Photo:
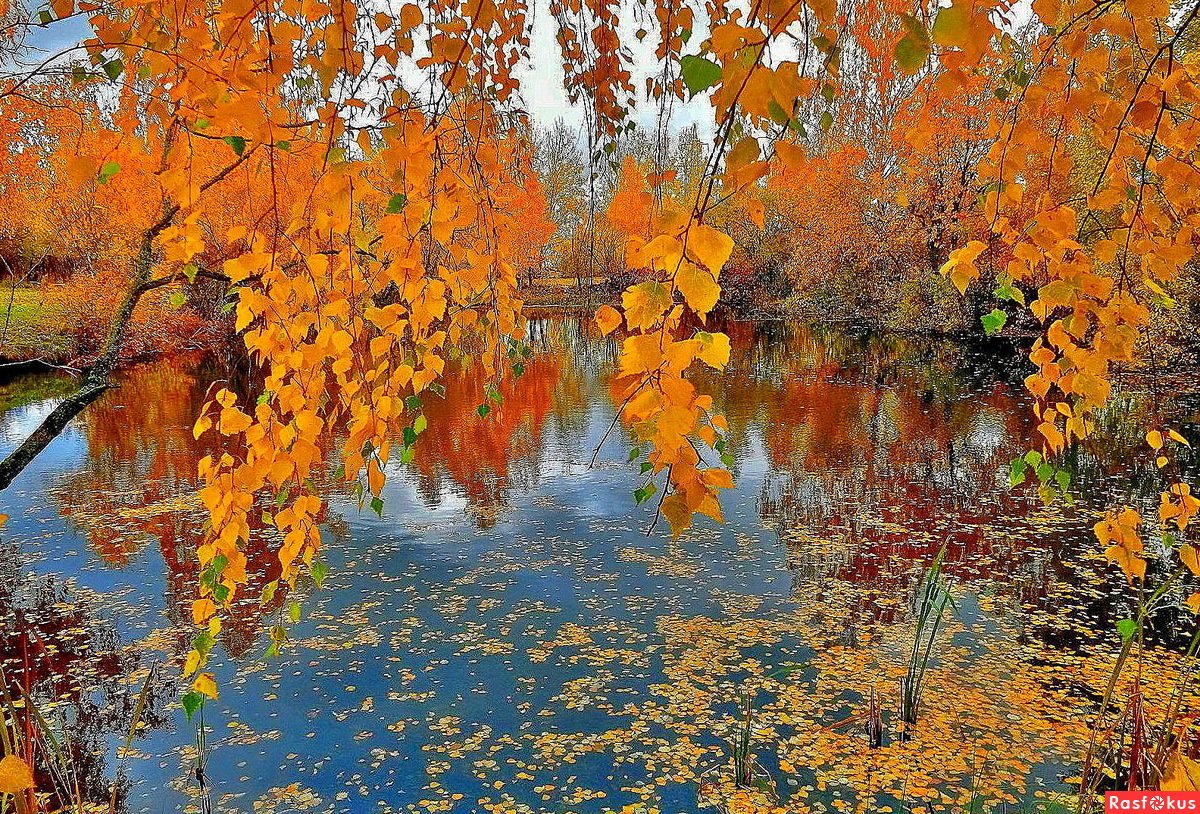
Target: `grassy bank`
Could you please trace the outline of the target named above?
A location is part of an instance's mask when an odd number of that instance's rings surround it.
[[[0,288],[0,362],[20,362],[40,359],[52,363],[64,363],[76,356],[78,349],[66,308],[51,288],[18,287],[14,288]]]

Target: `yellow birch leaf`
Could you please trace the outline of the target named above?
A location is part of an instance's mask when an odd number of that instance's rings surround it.
[[[651,328],[669,307],[671,302],[670,290],[657,280],[649,280],[630,287],[624,293],[622,299],[627,323],[631,329],[645,330]]]
[[[1164,791],[1193,791],[1200,790],[1200,763],[1181,754],[1177,751],[1173,751],[1167,758],[1160,789]]]
[[[701,341],[701,346],[697,356],[704,362],[715,369],[723,370],[728,363],[730,354],[730,339],[725,333],[708,333],[702,332],[696,335]]]
[[[218,695],[217,685],[211,673],[200,673],[195,679],[193,683],[193,689],[211,699],[217,699]]]
[[[1190,544],[1185,544],[1180,549],[1179,554],[1181,562],[1195,575],[1200,575],[1200,555],[1195,547]]]
[[[709,269],[715,277],[725,265],[732,251],[734,244],[732,238],[722,232],[703,224],[694,225],[688,239],[687,247],[692,256]]]
[[[25,761],[15,755],[9,755],[0,760],[0,793],[11,794],[17,794],[34,787],[34,780],[31,768]]]
[[[716,304],[719,298],[721,289],[710,273],[704,269],[688,261],[682,261],[675,279],[676,285],[687,303],[699,316],[705,317]]]

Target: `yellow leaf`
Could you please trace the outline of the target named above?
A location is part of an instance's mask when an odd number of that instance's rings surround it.
[[[622,347],[622,353],[620,361],[622,374],[627,375],[645,373],[657,369],[664,359],[659,344],[659,338],[654,334],[645,335],[631,336],[624,340]]]
[[[649,280],[630,287],[624,293],[622,298],[627,324],[631,329],[646,330],[652,327],[667,310],[671,303],[670,290],[657,280]]]
[[[1195,547],[1189,544],[1185,544],[1180,549],[1179,553],[1181,562],[1190,569],[1193,574],[1200,575],[1200,554]]]
[[[725,333],[708,333],[702,332],[697,335],[701,342],[701,347],[697,355],[704,362],[715,369],[723,370],[728,363],[730,354],[730,339]]]
[[[0,760],[0,793],[11,794],[16,794],[34,787],[34,780],[30,766],[23,760],[15,755],[9,755]]]
[[[710,270],[714,277],[718,275],[730,256],[734,243],[729,236],[704,224],[696,224],[692,228],[688,238],[687,249],[692,256]]]
[[[608,305],[603,305],[597,311],[595,315],[595,321],[601,332],[605,336],[609,335],[613,331],[620,326],[622,319],[621,314],[614,308]]]
[[[671,273],[676,269],[683,254],[683,250],[679,240],[673,236],[664,234],[658,236],[638,249],[632,244],[627,254],[627,264],[632,268],[650,268]]]
[[[1163,442],[1162,436],[1160,432],[1156,430],[1153,430],[1147,433],[1146,438],[1147,443],[1156,451],[1162,448]]]
[[[205,415],[201,415],[197,420],[193,428],[193,433],[194,439],[199,440],[202,435],[212,426],[213,422],[210,416]]]
[[[721,289],[709,272],[702,268],[688,261],[683,261],[675,278],[676,284],[688,305],[701,317],[705,317],[717,303]]]
[[[195,679],[193,683],[193,689],[211,699],[217,699],[218,695],[217,685],[211,673],[200,673]]]
[[[1190,448],[1190,444],[1188,440],[1175,430],[1168,430],[1168,434],[1171,439]]]

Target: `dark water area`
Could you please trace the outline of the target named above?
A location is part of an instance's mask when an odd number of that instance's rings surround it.
[[[1010,461],[1028,450],[1035,431],[1019,358],[939,340],[815,331],[774,323],[730,322],[734,353],[726,374],[698,379],[728,417],[737,488],[723,498],[724,526],[704,521],[676,542],[630,494],[640,484],[624,438],[614,436],[588,464],[614,413],[608,385],[618,348],[579,320],[535,319],[524,375],[505,384],[503,407],[480,419],[478,385],[466,372],[447,375],[445,400],[431,400],[414,462],[389,470],[381,517],[337,490],[328,495],[325,586],[256,601],[280,569],[268,539],[250,544],[250,585],[222,631],[214,660],[221,697],[204,708],[204,785],[197,781],[197,729],[175,702],[180,659],[189,646],[204,513],[194,494],[197,463],[210,449],[190,429],[212,383],[239,378],[238,372],[200,357],[167,358],[132,367],[0,497],[9,521],[0,534],[0,656],[7,678],[41,696],[77,746],[87,783],[106,795],[140,687],[151,687],[120,797],[131,812],[218,811],[695,811],[718,796],[747,697],[755,699],[751,742],[784,810],[943,810],[1036,804],[1069,787],[1094,699],[1131,600],[1120,575],[1105,567],[1090,530],[1104,509],[1120,502],[1154,506],[1159,486],[1140,427],[1171,424],[1196,439],[1196,400],[1130,390],[1117,398],[1088,447],[1071,457],[1073,504],[1009,484]],[[895,737],[897,690],[914,632],[911,598],[920,573],[942,548],[955,604],[937,646],[918,733],[906,742]],[[10,450],[51,409],[70,381],[47,373],[0,384],[0,452]],[[1191,633],[1190,614],[1168,610],[1150,633],[1167,659]],[[882,699],[886,746],[870,750],[859,719],[870,691]],[[264,659],[269,627],[279,624],[290,638],[279,658]]]

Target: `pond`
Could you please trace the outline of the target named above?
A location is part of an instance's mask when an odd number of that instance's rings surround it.
[[[635,506],[638,472],[619,429],[589,463],[615,411],[608,388],[617,346],[570,316],[534,319],[525,374],[505,384],[502,408],[481,419],[471,377],[451,372],[444,400],[433,400],[413,464],[392,467],[379,515],[342,492],[329,493],[325,584],[256,601],[280,568],[266,540],[251,543],[249,595],[225,625],[214,659],[221,695],[189,723],[176,701],[179,659],[188,647],[203,513],[194,495],[197,463],[207,450],[190,428],[211,384],[237,375],[211,359],[178,356],[133,366],[0,497],[9,520],[0,552],[0,652],[9,680],[31,686],[76,745],[80,775],[104,798],[118,761],[124,772],[120,796],[129,811],[401,811],[692,812],[728,796],[731,755],[746,730],[760,777],[783,810],[984,810],[1007,804],[1040,811],[1071,784],[1087,742],[1088,724],[1119,644],[1113,623],[1128,613],[1122,579],[1105,568],[1090,531],[1112,498],[1155,499],[1133,435],[1112,419],[1073,460],[1073,503],[1009,484],[1010,461],[1028,450],[1035,424],[1022,389],[1018,350],[966,348],[948,341],[803,329],[776,323],[730,322],[735,354],[726,376],[701,378],[729,419],[737,489],[724,496],[724,525],[703,521],[676,542],[654,517],[654,500]],[[901,738],[897,707],[917,628],[911,601],[923,572],[944,548],[942,571],[953,598],[932,647],[917,724]],[[0,387],[0,448],[10,449],[51,407],[64,382],[43,374]],[[1194,422],[1195,403],[1132,393],[1117,405]],[[1191,630],[1181,615],[1155,631],[1165,666]],[[279,657],[264,657],[271,625],[286,628],[288,640]],[[131,750],[121,749],[143,685],[147,696]],[[865,729],[878,706],[883,745],[872,749]]]

